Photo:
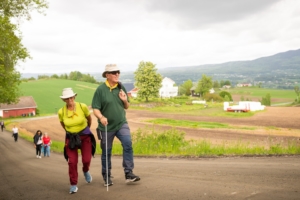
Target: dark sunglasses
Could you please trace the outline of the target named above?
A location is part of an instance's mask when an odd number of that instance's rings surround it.
[[[119,70],[117,71],[106,72],[109,74],[114,74],[112,75],[120,74],[120,71]]]
[[[74,97],[71,97],[67,98],[62,99],[64,100],[68,100],[73,98]]]

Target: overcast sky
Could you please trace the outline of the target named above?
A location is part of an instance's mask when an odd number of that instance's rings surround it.
[[[140,61],[149,61],[155,64],[157,68],[188,66],[221,63],[229,61],[250,60],[290,50],[300,49],[300,0],[294,0],[91,0],[87,1],[79,0],[48,0],[49,8],[44,15],[33,13],[31,21],[22,22],[21,29],[23,33],[23,43],[34,59],[19,64],[18,70],[22,73],[67,73],[71,71],[90,72],[103,72],[106,64],[111,63],[116,63],[122,71],[132,71],[136,70]]]

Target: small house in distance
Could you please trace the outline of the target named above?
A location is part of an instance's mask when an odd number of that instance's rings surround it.
[[[251,87],[253,85],[250,83],[241,83],[237,84],[237,87]]]
[[[174,86],[175,82],[171,79],[167,77],[165,77],[162,81],[162,86],[159,90],[159,96],[162,97],[173,97],[178,96],[178,86]]]
[[[159,90],[159,96],[164,98],[165,97],[171,97],[178,96],[178,86],[174,86],[175,82],[171,79],[166,77],[162,80],[162,86]],[[138,93],[139,89],[134,87],[134,84],[132,84],[132,89],[128,88],[128,90],[125,86],[125,83],[123,84],[127,91],[127,93],[129,97],[137,98]]]
[[[138,88],[134,88],[127,93],[129,97],[132,97],[137,98],[137,96]]]
[[[19,98],[19,102],[15,104],[0,104],[0,117],[5,118],[13,117],[28,116],[35,116],[36,114],[37,105],[32,96],[24,96]]]

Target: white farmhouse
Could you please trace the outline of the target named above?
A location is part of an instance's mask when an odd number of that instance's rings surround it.
[[[159,96],[162,97],[171,97],[178,96],[178,86],[174,86],[175,82],[171,79],[167,77],[165,77],[162,81],[162,86],[159,91]]]

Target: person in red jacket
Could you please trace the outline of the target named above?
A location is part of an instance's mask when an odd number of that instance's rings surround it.
[[[43,150],[44,154],[44,157],[47,157],[45,156],[49,157],[50,155],[50,150],[51,140],[49,136],[48,137],[48,133],[44,133],[43,140],[44,152]]]

